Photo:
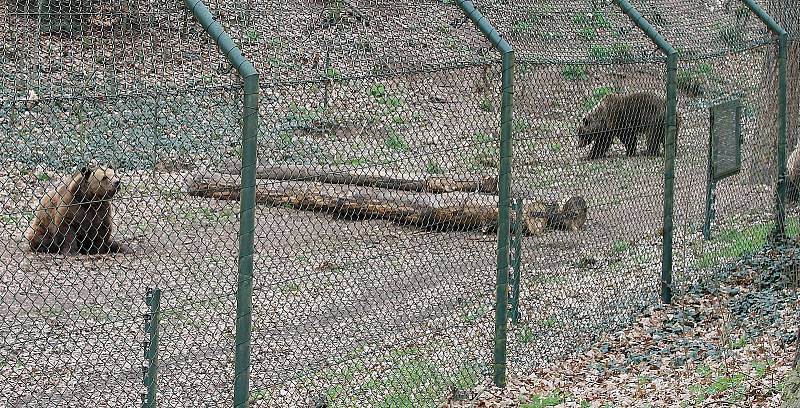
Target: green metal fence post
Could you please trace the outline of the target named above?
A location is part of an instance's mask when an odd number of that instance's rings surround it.
[[[514,201],[513,208],[515,212],[515,216],[512,230],[514,235],[513,238],[511,266],[513,272],[511,282],[511,295],[510,300],[511,320],[514,324],[518,323],[521,315],[519,310],[520,294],[521,266],[521,247],[524,227],[523,222],[523,200],[519,198]]]
[[[667,91],[666,124],[664,186],[663,237],[661,283],[661,299],[663,303],[671,304],[672,294],[673,239],[674,233],[673,217],[674,213],[674,190],[677,124],[677,64],[678,56],[674,49],[668,54],[667,63]]]
[[[252,322],[253,258],[254,247],[255,217],[256,152],[257,148],[259,76],[254,67],[243,55],[232,39],[214,19],[207,6],[200,0],[186,0],[186,5],[231,64],[243,80],[244,95],[243,108],[242,156],[240,203],[240,218],[235,346],[234,407],[247,407],[249,397],[250,341]]]
[[[161,290],[157,288],[148,288],[146,292],[145,302],[148,307],[148,312],[145,316],[144,332],[149,338],[145,341],[144,354],[145,360],[147,364],[144,368],[143,382],[146,390],[142,403],[142,408],[156,408],[158,352]]]
[[[510,219],[511,189],[512,120],[513,106],[513,87],[514,53],[513,49],[507,41],[501,37],[491,24],[475,7],[471,1],[463,0],[458,0],[458,5],[466,15],[501,54],[502,74],[500,155],[498,189],[498,230],[495,328],[493,374],[494,384],[500,387],[506,386],[507,339],[509,279]]]
[[[787,32],[753,0],[744,0],[749,9],[763,22],[772,33],[778,37],[778,109],[777,160],[777,174],[776,209],[775,236],[780,239],[785,238],[785,208],[787,189],[786,180],[787,160],[787,68],[789,36]]]
[[[665,156],[664,183],[663,223],[662,266],[660,287],[662,303],[670,303],[672,295],[673,233],[674,197],[674,179],[676,148],[677,118],[677,82],[676,77],[678,56],[677,52],[671,45],[627,0],[615,0],[621,9],[659,48],[667,56],[666,103]]]

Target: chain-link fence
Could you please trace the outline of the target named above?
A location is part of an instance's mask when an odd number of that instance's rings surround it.
[[[129,406],[156,401],[165,406],[228,405],[235,395],[257,406],[433,406],[445,399],[470,399],[474,388],[503,366],[506,341],[512,376],[583,348],[599,335],[624,325],[642,308],[657,303],[661,289],[665,187],[664,128],[669,125],[668,59],[651,37],[659,33],[680,53],[676,72],[678,125],[674,199],[674,288],[679,290],[720,263],[758,249],[768,237],[775,219],[777,97],[762,88],[775,86],[776,42],[744,2],[716,10],[688,1],[633,3],[656,30],[648,34],[625,13],[627,3],[475,2],[483,17],[461,1],[392,2],[380,0],[181,2],[163,0],[103,2],[7,0],[0,5],[0,155],[5,163],[2,224],[7,237],[1,250],[0,391],[12,406]],[[741,103],[742,170],[712,186],[713,211],[706,211],[709,169],[710,107],[733,98]],[[257,145],[250,145],[255,103],[242,72],[251,62],[259,78]],[[496,296],[508,293],[512,303],[508,340]],[[787,230],[796,235],[797,217],[789,210]],[[501,62],[513,46],[514,71]],[[702,237],[706,214],[711,214],[707,238]],[[689,17],[712,12],[717,21]],[[97,254],[118,244],[120,253]],[[636,143],[628,129],[641,130]]]

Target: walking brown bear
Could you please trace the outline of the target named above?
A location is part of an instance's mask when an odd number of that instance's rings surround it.
[[[592,148],[586,159],[595,159],[605,156],[615,138],[619,139],[625,147],[627,156],[635,156],[637,152],[637,141],[640,133],[646,136],[645,156],[656,156],[660,154],[661,146],[664,141],[666,116],[665,111],[666,103],[664,98],[650,92],[637,92],[628,94],[610,94],[605,96],[594,108],[584,115],[577,131],[579,148],[592,144]]]

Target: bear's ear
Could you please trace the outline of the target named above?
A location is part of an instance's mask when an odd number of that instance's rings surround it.
[[[85,166],[81,168],[81,174],[82,174],[84,178],[88,179],[91,175],[91,169],[87,166]]]

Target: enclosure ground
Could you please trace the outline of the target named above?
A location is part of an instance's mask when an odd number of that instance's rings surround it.
[[[604,336],[589,349],[570,358],[544,365],[526,374],[513,378],[504,390],[486,383],[476,389],[477,397],[469,402],[456,401],[453,397],[444,406],[453,408],[467,406],[488,407],[692,407],[723,406],[776,408],[797,392],[797,379],[790,374],[798,343],[797,329],[800,313],[797,290],[786,283],[796,278],[800,264],[800,248],[793,240],[790,245],[768,249],[724,268],[716,276],[694,286],[671,305],[650,307],[629,328]]]

